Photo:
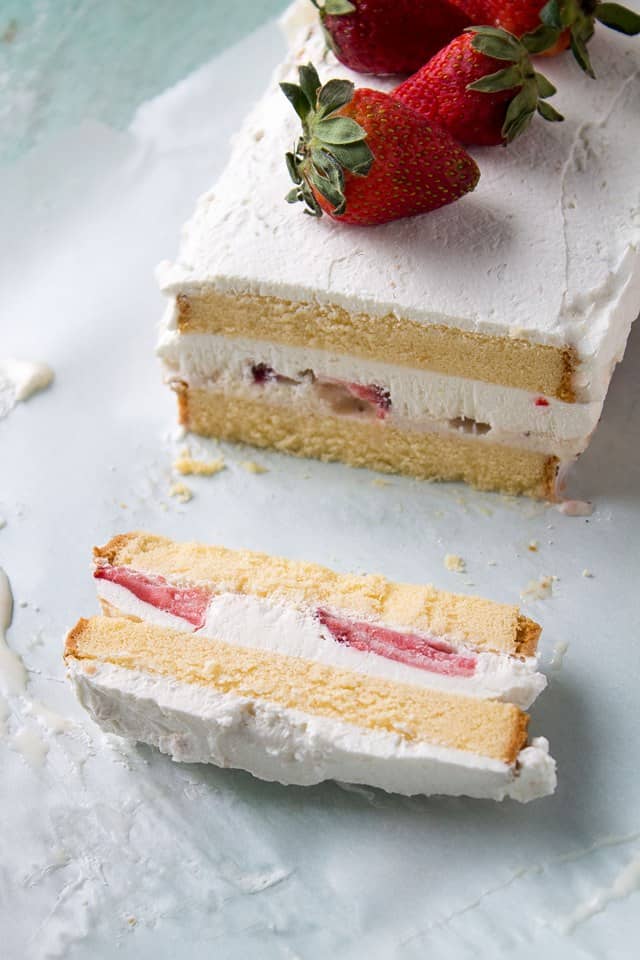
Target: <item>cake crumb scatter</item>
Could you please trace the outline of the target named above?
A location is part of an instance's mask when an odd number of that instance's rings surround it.
[[[259,475],[268,472],[268,468],[254,461],[250,460],[240,461],[240,466],[247,472],[253,474]]]
[[[173,467],[175,471],[182,475],[192,475],[209,476],[214,475],[225,469],[225,462],[222,456],[213,460],[205,461],[198,460],[192,457],[189,450],[185,448],[174,462]]]
[[[549,575],[542,575],[539,579],[530,581],[524,589],[519,592],[522,599],[541,600],[552,595],[553,582],[558,580],[557,576]]]
[[[582,572],[582,576],[586,578],[593,578],[593,574],[589,569],[585,568]]]
[[[171,487],[169,491],[169,495],[176,498],[182,503],[187,503],[192,499],[193,493],[187,485],[181,482],[176,482]]]
[[[461,556],[454,554],[446,554],[444,558],[444,565],[447,570],[458,573],[464,573],[466,570],[466,562]]]
[[[528,550],[531,552],[537,552],[539,547],[538,541],[534,540],[533,540],[529,542],[528,546]]]
[[[371,485],[379,488],[383,488],[388,487],[393,485],[392,482],[384,478],[375,478],[371,481]]]

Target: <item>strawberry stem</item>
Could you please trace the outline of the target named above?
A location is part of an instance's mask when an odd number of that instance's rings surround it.
[[[517,92],[509,103],[501,132],[506,142],[510,142],[527,129],[537,111],[547,121],[560,121],[564,118],[545,100],[556,93],[556,89],[546,77],[534,70],[529,53],[541,52],[554,44],[557,38],[555,31],[544,26],[520,39],[500,28],[483,26],[467,28],[467,32],[473,33],[472,47],[485,56],[510,63],[505,68],[483,77],[468,85],[467,89],[487,93],[493,93],[512,89]]]
[[[567,29],[570,34],[570,47],[575,58],[582,69],[591,77],[595,77],[587,46],[594,33],[596,21],[628,36],[634,36],[640,33],[640,15],[618,3],[599,2],[599,0],[549,0],[541,11],[540,16],[542,23],[556,32],[556,39]]]
[[[298,68],[299,84],[283,82],[280,87],[301,120],[303,133],[297,142],[294,150],[285,155],[288,172],[295,186],[286,196],[288,202],[303,202],[307,213],[318,217],[322,215],[318,194],[329,204],[334,215],[341,215],[346,209],[345,184],[345,171],[358,176],[367,176],[373,162],[373,155],[366,142],[367,132],[352,118],[340,115],[340,110],[353,100],[354,84],[349,80],[333,79],[322,85],[315,67],[310,63]]]

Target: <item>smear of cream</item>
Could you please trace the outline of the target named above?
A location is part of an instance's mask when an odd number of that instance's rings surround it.
[[[54,375],[52,370],[47,364],[18,360],[11,358],[0,361],[0,418],[6,416],[17,403],[25,401],[35,393],[46,388],[52,382]]]
[[[25,692],[27,681],[27,672],[21,659],[14,651],[10,649],[6,641],[6,633],[12,620],[13,604],[13,598],[9,581],[5,571],[0,567],[0,683],[6,695],[16,696]]]
[[[549,665],[549,669],[555,672],[559,672],[562,669],[564,658],[569,647],[569,643],[565,641],[560,641],[553,647],[552,656]]]
[[[259,893],[280,883],[289,877],[292,871],[283,869],[276,869],[268,872],[247,874],[241,877],[236,881],[238,887],[244,892],[248,894],[254,894]]]
[[[10,745],[13,749],[22,754],[25,760],[33,767],[42,767],[49,749],[49,745],[42,737],[36,728],[24,726],[11,737],[10,741]]]
[[[616,877],[611,886],[599,889],[592,897],[577,906],[573,912],[560,920],[557,924],[557,930],[566,935],[572,933],[578,926],[597,914],[604,911],[610,902],[623,899],[640,890],[640,855],[636,855]]]
[[[59,734],[71,730],[73,725],[72,721],[43,704],[37,700],[31,700],[28,705],[28,712],[39,720],[45,727],[49,731],[54,734]]]

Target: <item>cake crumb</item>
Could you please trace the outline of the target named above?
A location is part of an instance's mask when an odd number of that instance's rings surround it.
[[[379,478],[374,478],[371,482],[372,486],[376,487],[381,488],[389,487],[393,485],[391,481],[381,477]]]
[[[539,545],[538,541],[534,540],[533,540],[529,542],[528,546],[528,550],[531,552],[538,552],[539,546]]]
[[[444,565],[447,570],[458,573],[464,573],[466,570],[466,562],[461,556],[453,554],[446,554],[444,558]]]
[[[593,578],[593,574],[589,569],[585,568],[582,572],[582,576],[586,578]]]
[[[594,508],[592,503],[588,501],[574,500],[566,500],[556,506],[557,511],[569,517],[588,517],[592,515]]]
[[[193,492],[187,485],[181,482],[175,482],[170,488],[169,495],[177,499],[182,503],[188,503],[193,497]]]
[[[201,461],[192,457],[189,450],[185,448],[174,462],[173,467],[175,471],[182,475],[192,475],[209,476],[214,475],[225,469],[225,462],[222,456],[213,460],[207,461]]]
[[[268,472],[268,468],[254,461],[250,460],[240,461],[240,466],[247,472],[252,474],[259,475]]]
[[[542,575],[539,579],[530,581],[524,589],[519,592],[522,599],[541,600],[552,595],[553,582],[559,579],[552,575]]]
[[[487,560],[487,565],[492,567],[497,566],[497,561],[493,560],[489,560],[488,562]]]

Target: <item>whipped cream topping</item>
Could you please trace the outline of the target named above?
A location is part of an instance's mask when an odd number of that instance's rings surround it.
[[[289,186],[282,153],[296,139],[298,122],[276,81],[295,79],[297,64],[313,60],[323,77],[350,76],[355,82],[388,90],[391,81],[353,75],[327,51],[318,26],[298,28],[307,18],[298,6],[287,17],[293,38],[290,59],[277,71],[272,87],[248,118],[235,140],[231,161],[214,191],[203,196],[185,229],[178,260],[159,266],[160,287],[169,295],[196,293],[206,287],[330,303],[376,315],[391,313],[426,324],[437,323],[465,330],[575,349],[579,362],[575,383],[579,401],[602,401],[616,360],[620,359],[640,301],[640,273],[636,106],[640,92],[640,49],[612,31],[598,30],[590,48],[598,68],[598,83],[589,83],[568,56],[545,60],[544,71],[560,91],[554,101],[567,119],[561,124],[538,124],[504,151],[491,148],[473,151],[483,171],[478,188],[459,202],[424,216],[373,228],[347,228],[324,217],[317,223],[283,202]]]
[[[457,430],[461,420],[481,424],[481,434],[490,427],[490,440],[498,439],[511,445],[537,449],[564,457],[574,456],[585,448],[601,414],[602,401],[587,403],[567,403],[519,389],[334,353],[323,350],[208,334],[180,334],[172,327],[169,315],[162,328],[157,350],[170,376],[175,376],[194,387],[247,385],[252,364],[264,363],[286,377],[300,382],[295,388],[295,403],[303,402],[311,387],[303,372],[311,369],[316,376],[378,385],[389,392],[392,402],[390,421],[406,421],[410,427],[413,421],[438,421]]]
[[[109,732],[153,745],[177,761],[213,763],[219,766],[244,769],[258,778],[285,784],[312,785],[329,779],[366,784],[404,795],[429,794],[463,795],[500,800],[509,797],[525,802],[552,793],[556,786],[555,763],[548,753],[548,742],[540,737],[521,752],[514,766],[468,752],[421,742],[410,742],[395,734],[365,729],[260,700],[219,693],[213,689],[92,661],[90,673],[84,671],[82,662],[68,657],[67,670],[79,700],[100,726]]]
[[[478,653],[467,647],[450,645],[455,650],[476,660],[472,676],[448,674],[420,668],[338,642],[311,609],[302,609],[290,603],[243,594],[224,592],[213,595],[207,608],[204,626],[197,628],[186,620],[140,599],[123,585],[104,579],[96,579],[97,595],[123,614],[156,625],[221,640],[227,643],[294,656],[396,682],[462,693],[466,695],[509,701],[526,710],[546,686],[546,679],[537,669],[536,657],[521,659],[486,652]]]

